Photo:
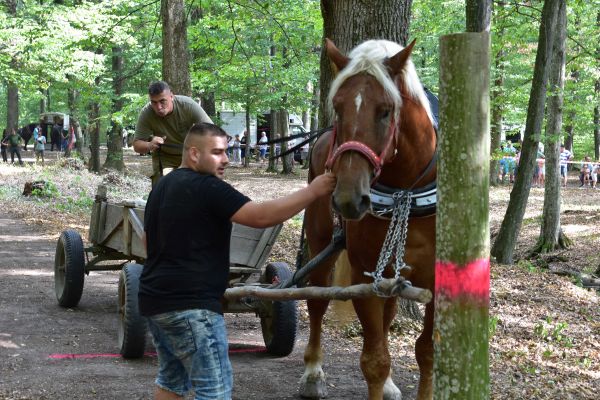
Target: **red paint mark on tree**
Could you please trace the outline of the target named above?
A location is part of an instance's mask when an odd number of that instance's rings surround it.
[[[489,259],[479,259],[463,265],[457,265],[451,262],[436,261],[435,280],[435,296],[442,295],[452,300],[459,298],[468,298],[488,304],[489,303],[490,271],[490,264]]]

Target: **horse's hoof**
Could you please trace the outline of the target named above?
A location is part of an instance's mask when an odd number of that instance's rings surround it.
[[[326,398],[328,394],[327,390],[326,383],[323,377],[319,376],[313,376],[309,377],[303,377],[300,383],[299,393],[302,398],[317,399]]]
[[[399,388],[393,383],[392,379],[388,377],[384,385],[383,394],[383,399],[386,400],[402,400],[402,394]]]

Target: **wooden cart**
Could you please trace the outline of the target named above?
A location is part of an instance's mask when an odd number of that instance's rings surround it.
[[[92,271],[121,270],[118,289],[118,346],[121,355],[126,358],[137,358],[143,356],[146,345],[147,331],[146,319],[139,315],[137,301],[139,281],[146,253],[142,239],[143,231],[144,203],[131,201],[115,204],[107,201],[105,186],[99,186],[91,215],[89,235],[90,246],[85,247],[79,233],[74,230],[64,230],[58,241],[55,256],[55,292],[59,304],[64,307],[76,307],[82,297],[84,277]],[[234,223],[231,240],[229,287],[252,286],[266,287],[275,281],[286,281],[292,274],[287,264],[278,262],[265,264],[274,243],[281,229],[281,225],[265,229],[256,229]],[[286,356],[293,350],[296,335],[298,314],[296,301],[292,300],[281,301],[263,300],[247,297],[234,300],[224,300],[224,312],[239,313],[253,312],[260,318],[263,336],[267,351],[276,356]]]

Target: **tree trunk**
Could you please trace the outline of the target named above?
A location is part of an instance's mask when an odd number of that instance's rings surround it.
[[[543,211],[540,234],[534,253],[546,253],[563,247],[562,245],[570,242],[561,231],[560,224],[560,200],[561,196],[559,166],[559,141],[562,123],[563,94],[565,67],[565,47],[567,19],[566,14],[566,0],[560,0],[553,48],[549,79],[550,96],[548,99],[545,149],[546,161],[546,174]]]
[[[489,63],[490,35],[486,31],[479,33],[467,33],[443,36],[440,40],[440,159],[438,174],[438,203],[436,225],[436,244],[434,348],[434,399],[489,399],[488,321],[489,311],[489,163]]]
[[[544,108],[546,97],[546,85],[548,80],[550,61],[554,39],[554,27],[556,23],[559,5],[562,0],[546,0],[543,7],[539,33],[539,39],[533,78],[529,101],[524,137],[518,171],[505,215],[491,252],[499,263],[512,264],[513,260],[513,254],[527,204],[538,147],[542,123],[544,118]]]
[[[250,153],[250,146],[251,142],[250,131],[250,116],[248,104],[246,104],[245,111],[246,125],[245,136],[246,140],[244,155],[244,167],[249,167]]]
[[[74,77],[70,75],[66,76],[70,82],[68,93],[68,104],[70,119],[70,124],[73,128],[76,140],[75,145],[75,152],[79,157],[83,157],[83,141],[81,133],[81,128],[78,115],[77,108],[77,102],[79,93],[74,87]]]
[[[491,120],[491,144],[490,148],[492,156],[490,162],[490,184],[494,186],[498,185],[499,167],[499,162],[498,158],[503,156],[499,153],[500,149],[503,131],[504,92],[504,52],[502,48],[496,55],[495,60],[496,77],[494,80],[494,87],[491,93],[492,97]],[[503,33],[503,29],[501,29],[497,36],[501,37]]]
[[[284,109],[281,109],[276,112],[276,118],[277,132],[284,138],[289,136],[289,116],[288,111]],[[282,158],[282,174],[289,174],[293,173],[294,169],[293,164],[293,154],[288,154]],[[286,143],[285,141],[281,148],[282,155],[288,148],[287,141]]]
[[[13,82],[7,82],[7,127],[9,132],[13,129],[17,130],[19,122],[19,94],[18,87]]]
[[[409,25],[412,0],[391,0],[379,3],[375,6],[370,2],[359,0],[338,1],[334,0],[321,0],[321,9],[324,25],[324,37],[332,40],[341,51],[347,54],[353,47],[368,39],[387,39],[405,45],[408,39]],[[327,104],[327,97],[329,93],[330,84],[334,76],[324,46],[322,46],[320,61],[320,89],[319,121],[320,127],[332,126],[333,118]]]
[[[120,123],[111,118],[111,125],[110,134],[107,140],[107,153],[104,168],[112,170],[123,171],[125,167],[123,159],[123,128]],[[123,52],[122,47],[116,46],[112,48],[112,69],[113,77],[112,82],[113,90],[112,113],[117,113],[122,110],[124,102],[122,98],[124,84],[123,73]]]
[[[162,70],[163,80],[169,84],[174,93],[188,96],[192,96],[189,68],[189,59],[187,43],[187,25],[185,9],[183,0],[161,0],[161,12],[163,31],[162,41],[163,59]]]
[[[98,173],[100,170],[100,158],[99,149],[100,145],[99,141],[100,135],[100,105],[98,99],[93,99],[90,108],[88,116],[88,136],[90,141],[89,145],[90,151],[90,159],[88,167],[90,171]],[[100,78],[96,77],[95,81],[96,85],[100,85]]]
[[[594,108],[594,148],[595,160],[600,160],[600,106],[597,102]],[[597,78],[595,82],[595,95],[596,99],[600,98],[600,78]],[[600,10],[597,15],[597,28],[600,29]],[[596,54],[600,57],[600,45],[596,49]]]
[[[46,89],[44,89],[40,88],[40,92],[42,95],[39,105],[40,105],[40,114],[42,114],[46,112],[48,108],[47,107],[47,98]]]
[[[214,120],[217,114],[216,111],[215,97],[215,93],[211,92],[205,93],[202,92],[198,95],[200,99],[201,106],[210,118]]]
[[[490,32],[490,26],[492,7],[492,0],[466,0],[466,32]]]

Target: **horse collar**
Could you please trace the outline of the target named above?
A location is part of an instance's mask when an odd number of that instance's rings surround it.
[[[394,202],[393,195],[395,192],[408,191],[412,192],[410,211],[410,217],[425,217],[435,214],[437,203],[437,182],[434,181],[423,187],[412,190],[399,189],[386,186],[376,182],[371,188],[370,192],[371,206],[371,214],[377,217],[384,218],[390,218],[392,212],[394,207]]]

